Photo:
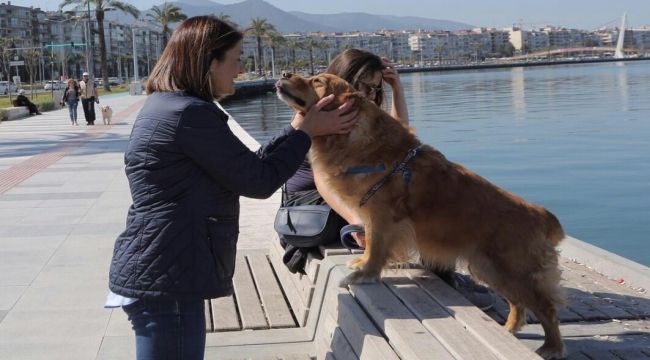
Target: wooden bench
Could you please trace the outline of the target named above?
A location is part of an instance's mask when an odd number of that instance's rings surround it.
[[[277,243],[269,252],[249,251],[239,254],[235,279],[235,295],[231,298],[213,300],[206,315],[208,319],[206,358],[217,359],[442,359],[540,359],[533,351],[543,343],[543,331],[534,316],[528,315],[529,324],[515,337],[504,330],[502,325],[507,315],[507,305],[501,297],[494,308],[486,312],[481,311],[432,273],[421,269],[388,270],[380,283],[338,288],[338,281],[351,272],[344,264],[355,256],[345,249],[323,248],[324,259],[309,258],[305,274],[291,274],[281,261],[283,250]],[[563,285],[568,295],[568,305],[560,310],[561,329],[567,348],[568,359],[650,359],[650,298],[647,293],[621,284],[572,259],[562,257]]]

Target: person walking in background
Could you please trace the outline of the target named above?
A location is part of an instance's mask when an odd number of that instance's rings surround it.
[[[23,89],[20,89],[17,96],[15,100],[15,106],[24,106],[28,108],[30,113],[30,115],[40,115],[42,114],[38,111],[38,107],[27,98],[24,94],[25,93]]]
[[[305,158],[313,137],[350,131],[356,123],[356,112],[351,112],[351,101],[331,111],[321,110],[335,98],[331,95],[310,108],[307,113],[294,119],[293,130],[275,138],[259,152],[252,152],[229,128],[227,115],[216,101],[234,93],[234,79],[240,74],[243,34],[214,16],[199,16],[184,20],[174,32],[149,78],[146,89],[148,96],[134,123],[124,158],[133,202],[128,211],[125,230],[116,240],[109,276],[109,293],[105,307],[123,307],[136,334],[136,359],[200,360],[204,358],[206,334],[204,300],[233,294],[233,278],[239,229],[239,197],[268,198],[293,174]]]
[[[80,89],[78,83],[73,79],[69,79],[67,82],[67,86],[64,92],[61,103],[62,107],[65,103],[68,107],[70,119],[72,124],[78,126],[77,117],[77,112],[78,104],[80,96]]]
[[[87,125],[93,125],[96,118],[94,107],[95,102],[99,104],[99,98],[96,87],[93,80],[89,78],[89,73],[85,71],[82,75],[82,79],[79,83],[80,88],[82,105]]]

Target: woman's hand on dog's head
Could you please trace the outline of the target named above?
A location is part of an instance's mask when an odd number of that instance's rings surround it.
[[[307,113],[297,112],[295,113],[291,123],[294,128],[304,131],[311,137],[321,136],[335,134],[343,134],[348,133],[353,129],[357,122],[358,110],[354,107],[354,100],[350,100],[335,109],[330,111],[324,110],[325,107],[335,99],[334,95],[329,95],[321,100],[310,108]]]

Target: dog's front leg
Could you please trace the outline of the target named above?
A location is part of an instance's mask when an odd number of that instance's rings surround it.
[[[351,284],[366,283],[375,282],[379,280],[383,267],[387,264],[390,252],[390,248],[385,241],[387,235],[375,230],[377,228],[370,226],[366,226],[366,247],[363,255],[348,262],[348,267],[358,269],[342,279],[340,283],[341,288]]]

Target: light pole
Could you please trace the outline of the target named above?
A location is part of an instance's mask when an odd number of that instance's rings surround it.
[[[87,24],[87,29],[88,37],[85,39],[87,40],[86,47],[86,60],[87,64],[86,64],[88,71],[90,75],[89,77],[94,83],[94,66],[92,66],[92,71],[90,66],[93,65],[91,45],[90,38],[92,34],[91,29],[91,19],[90,0],[87,0],[87,15],[88,19]]]
[[[134,70],[134,82],[138,83],[138,70],[137,57],[136,36],[135,28],[132,24],[131,30],[132,29],[133,58]]]

